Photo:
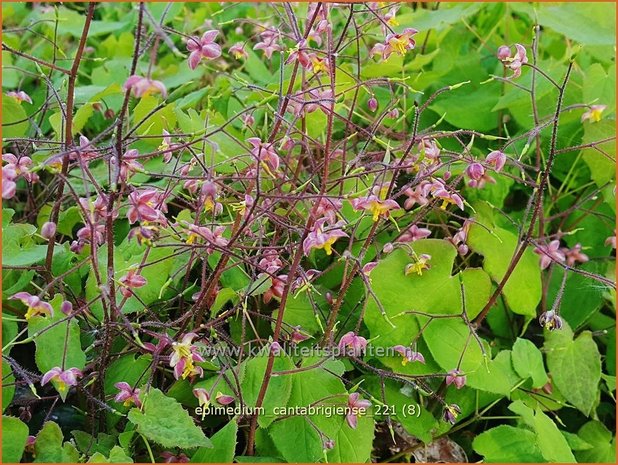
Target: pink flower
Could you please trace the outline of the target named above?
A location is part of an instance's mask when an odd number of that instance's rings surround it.
[[[40,316],[38,315],[49,316],[53,316],[54,312],[53,308],[49,303],[42,301],[39,297],[30,294],[26,292],[18,292],[10,298],[15,300],[19,300],[27,307],[27,311],[25,315],[26,320],[28,320],[34,316]]]
[[[279,257],[279,254],[274,250],[266,250],[263,257],[258,263],[259,268],[269,274],[273,274],[280,270],[283,266],[283,264]]]
[[[182,453],[175,454],[169,451],[165,451],[160,454],[161,459],[163,457],[163,463],[189,463],[190,461],[189,457],[186,454]]]
[[[339,342],[338,348],[342,355],[360,356],[364,351],[367,345],[367,340],[363,337],[358,335],[352,331],[351,331],[342,336]]]
[[[455,423],[458,416],[461,412],[461,410],[458,405],[454,404],[449,404],[451,405],[446,405],[444,409],[443,416],[444,421],[449,422],[447,423],[453,424]]]
[[[194,70],[202,59],[212,60],[221,56],[221,48],[218,44],[214,42],[219,32],[216,30],[209,30],[204,33],[201,38],[195,37],[189,38],[187,42],[187,48],[189,52],[191,52],[188,60],[188,64],[191,69]]]
[[[387,35],[384,43],[376,44],[370,52],[372,54],[381,54],[383,59],[386,59],[394,52],[400,55],[405,55],[408,50],[414,49],[415,45],[415,41],[413,37],[418,31],[412,28],[407,28],[400,34],[389,34]]]
[[[239,60],[242,59],[246,59],[248,58],[248,54],[244,47],[244,45],[242,42],[238,42],[231,47],[229,49],[229,53],[233,55],[235,59]]]
[[[303,39],[297,43],[296,47],[290,54],[288,58],[285,63],[288,64],[298,61],[301,66],[306,69],[309,69],[312,65],[311,55],[307,52],[307,40]]]
[[[431,231],[426,228],[420,228],[416,225],[411,225],[397,240],[397,242],[404,242],[402,243],[412,242],[429,237],[431,235]]]
[[[154,93],[160,93],[164,99],[167,97],[167,91],[165,85],[160,81],[154,80],[136,75],[131,75],[125,82],[123,86],[124,90],[131,90],[135,98],[139,98],[150,95]]]
[[[563,324],[562,320],[559,316],[554,310],[550,310],[541,314],[539,318],[539,324],[544,328],[550,331],[556,330],[560,330],[562,328]]]
[[[404,272],[405,275],[414,274],[414,273],[422,277],[423,271],[427,270],[431,268],[429,262],[431,259],[431,255],[427,254],[421,254],[417,257],[415,257],[414,261],[406,265]]]
[[[414,188],[407,188],[404,192],[407,198],[404,203],[404,208],[407,210],[411,209],[414,205],[418,204],[421,206],[427,205],[430,202],[427,198],[427,191],[423,185],[419,185]]]
[[[57,384],[57,390],[62,393],[67,390],[68,387],[74,386],[78,383],[77,379],[83,375],[80,369],[74,367],[63,371],[60,367],[54,367],[43,375],[40,383],[41,387],[51,381],[55,381]]]
[[[143,165],[137,160],[139,157],[139,151],[135,149],[131,149],[123,154],[122,161],[120,168],[120,178],[126,182],[134,173],[139,172],[144,170]],[[111,161],[113,163],[117,162],[114,156]]]
[[[513,71],[512,78],[518,78],[521,74],[521,67],[528,62],[526,53],[526,49],[520,44],[515,44],[515,54],[511,56],[510,53],[510,48],[504,45],[499,48],[497,55],[500,60],[503,63],[504,67]]]
[[[431,195],[435,198],[439,198],[443,200],[443,202],[440,208],[444,209],[450,204],[454,204],[462,210],[464,210],[464,206],[463,199],[458,193],[449,191],[442,181],[437,180],[431,185],[430,189]]]
[[[130,206],[127,213],[127,217],[130,223],[134,223],[137,221],[144,222],[142,221],[152,222],[156,221],[165,222],[165,217],[162,212],[161,208],[158,204],[160,200],[158,191],[150,188],[149,190],[137,191],[132,192],[129,196],[129,202]]]
[[[199,407],[203,407],[201,408],[208,407],[210,404],[210,395],[208,391],[206,389],[202,388],[194,388],[192,392],[193,392],[193,394],[198,400]]]
[[[141,275],[136,270],[132,269],[124,276],[119,279],[119,282],[121,286],[120,291],[124,297],[128,298],[133,295],[132,289],[140,288],[147,284],[147,280]]]
[[[473,180],[480,180],[483,176],[485,174],[485,170],[483,166],[476,162],[472,162],[474,163],[469,164],[465,171],[466,175]]]
[[[17,176],[15,169],[12,165],[7,165],[2,168],[2,199],[8,199],[13,198],[16,192],[16,185],[15,180]]]
[[[566,264],[571,267],[575,265],[577,262],[584,263],[589,261],[589,257],[585,254],[581,252],[582,248],[581,244],[577,243],[572,249],[566,248],[562,248],[562,252],[563,252],[566,258]]]
[[[376,98],[372,96],[368,101],[367,104],[368,108],[371,112],[375,112],[377,110],[378,106],[378,102]]]
[[[331,223],[335,223],[337,219],[337,213],[341,210],[342,206],[342,201],[336,198],[325,197],[321,197],[319,200],[314,212],[316,218],[322,217],[326,217]]]
[[[360,394],[356,392],[349,394],[347,404],[348,407],[346,416],[346,420],[351,429],[356,429],[358,420],[358,416],[359,417],[364,414],[369,407],[371,407],[371,402],[367,400],[360,399]]]
[[[70,153],[70,160],[76,160],[80,159],[86,162],[88,162],[97,157],[97,153],[93,150],[95,149],[90,143],[89,139],[82,135],[79,139],[80,141],[80,145],[79,150]]]
[[[26,102],[30,104],[32,104],[33,103],[31,98],[26,92],[22,91],[10,91],[6,93],[6,95],[15,99],[20,104],[25,101]]]
[[[423,355],[419,352],[414,351],[410,348],[402,345],[397,345],[393,347],[394,351],[398,353],[403,357],[402,361],[402,365],[406,365],[407,363],[417,361],[425,365],[425,360]]]
[[[564,263],[566,259],[564,253],[560,249],[560,240],[553,240],[547,245],[540,245],[535,248],[534,252],[540,255],[540,266],[542,270],[548,268],[552,262]]]
[[[122,402],[125,407],[127,407],[133,404],[138,408],[140,408],[142,404],[139,398],[140,392],[138,388],[134,389],[126,382],[118,382],[113,385],[118,389],[119,389],[119,393],[115,396],[114,401],[119,403]]]
[[[365,276],[369,277],[374,268],[378,265],[378,262],[368,262],[363,266],[361,271]]]
[[[276,171],[280,165],[280,160],[274,148],[274,144],[262,142],[260,138],[254,137],[246,140],[252,145],[251,153],[255,158],[261,162],[272,171]]]
[[[27,156],[16,157],[13,153],[6,153],[2,155],[2,160],[8,163],[5,167],[9,168],[8,176],[13,176],[13,180],[21,176],[28,182],[33,183],[37,182],[40,179],[36,173],[31,173],[30,169],[33,162],[31,158]]]
[[[205,250],[209,254],[214,252],[214,250],[225,247],[228,243],[228,239],[222,236],[227,227],[223,226],[217,226],[213,228],[188,224],[189,233],[187,241],[187,244],[192,244],[199,238],[203,238],[208,245]]]
[[[506,155],[500,151],[491,151],[487,156],[485,160],[487,164],[493,166],[496,172],[501,171],[504,166],[506,162]]]
[[[300,326],[294,326],[293,330],[289,336],[289,339],[292,344],[297,344],[302,342],[310,338],[311,337],[307,335],[302,332]]]
[[[398,204],[393,199],[383,200],[372,194],[365,198],[359,198],[350,200],[352,207],[356,210],[364,210],[372,213],[373,222],[378,221],[379,217],[386,218],[390,215],[390,210],[395,210],[400,208]]]
[[[203,362],[205,361],[202,356],[198,353],[198,348],[192,344],[193,339],[197,337],[197,334],[193,333],[188,333],[183,336],[180,342],[173,342],[172,345],[173,352],[170,361],[170,367],[174,369],[174,375],[176,379],[185,379],[188,377],[203,376],[203,369],[200,367],[195,365],[194,362]]]
[[[257,43],[253,48],[255,50],[263,50],[266,58],[271,59],[273,52],[282,50],[281,46],[277,42],[280,33],[270,30],[266,30],[260,34],[262,41]]]
[[[214,182],[210,181],[206,181],[202,186],[201,193],[204,205],[204,210],[207,212],[212,212],[216,215],[220,214],[223,210],[223,205],[217,201],[218,192],[217,186]]]
[[[56,232],[56,223],[52,222],[45,222],[41,228],[41,236],[46,239],[49,240],[54,237],[54,236]]]
[[[598,122],[601,120],[603,111],[608,107],[605,105],[591,105],[587,111],[583,114],[581,118],[581,122],[588,120],[591,122]]]
[[[445,381],[447,386],[451,384],[455,385],[457,389],[461,389],[466,383],[466,377],[461,371],[454,369],[447,373]]]
[[[228,405],[234,402],[235,398],[233,396],[222,394],[224,393],[218,392],[217,393],[215,397],[216,402],[220,404],[221,405]]]
[[[606,239],[605,244],[606,246],[610,246],[614,249],[616,249],[616,240],[615,229],[614,232],[614,236],[611,236]]]
[[[281,298],[283,294],[287,280],[287,275],[282,274],[272,279],[272,284],[270,288],[264,293],[263,298],[263,302],[267,304],[271,301],[273,297]]]
[[[321,218],[315,222],[312,229],[303,242],[303,251],[307,257],[312,249],[324,249],[327,255],[332,255],[332,245],[336,242],[338,238],[345,237],[349,237],[346,233],[335,225],[326,231],[326,226],[327,218]]]
[[[422,156],[427,158],[432,161],[436,161],[439,158],[441,151],[435,140],[430,138],[423,138],[418,145],[418,149]]]

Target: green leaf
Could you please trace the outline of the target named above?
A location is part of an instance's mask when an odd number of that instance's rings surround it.
[[[71,443],[67,442],[63,444],[63,435],[59,426],[55,422],[47,421],[37,435],[35,443],[35,463],[66,463],[77,462],[79,458],[79,454],[75,448]]]
[[[544,461],[536,440],[536,436],[532,431],[507,425],[500,425],[500,426],[490,429],[482,433],[475,438],[472,445],[475,451],[484,457],[484,462],[488,463],[505,462],[519,463],[534,462],[540,462]]]
[[[275,418],[272,414],[274,408],[286,404],[289,398],[292,387],[292,381],[291,376],[275,376],[271,378],[262,405],[265,409],[266,415],[260,415],[258,419],[258,423],[261,427],[266,428],[273,422]],[[244,402],[248,406],[254,407],[256,403],[262,384],[266,370],[268,359],[268,355],[263,352],[247,361],[245,369],[245,375],[241,384]],[[287,355],[283,354],[274,357],[273,372],[290,370],[294,368],[293,363]]]
[[[473,223],[469,231],[467,243],[474,252],[484,256],[483,267],[495,282],[500,282],[505,275],[518,244],[517,235],[511,232],[496,226],[490,220],[483,218],[476,218],[480,224]],[[536,308],[541,298],[541,273],[538,256],[528,247],[504,287],[503,293],[510,309],[515,313],[531,317],[536,316]]]
[[[584,331],[574,340],[570,329],[566,323],[561,330],[552,332],[546,335],[545,347],[547,352],[547,364],[555,385],[565,398],[585,415],[589,416],[597,399],[599,390],[599,383],[601,376],[601,363],[599,350],[589,331]]]
[[[512,357],[511,351],[505,350],[501,350],[493,360],[488,361],[487,365],[482,364],[476,371],[467,374],[467,385],[476,389],[488,392],[500,394],[508,397],[513,389],[521,380],[520,376],[513,370]]]
[[[2,410],[3,412],[11,403],[13,399],[15,390],[15,385],[13,384],[15,381],[10,364],[6,360],[2,359]]]
[[[582,144],[587,144],[609,138],[610,140],[596,145],[595,147],[582,149],[581,155],[588,166],[590,170],[592,180],[600,187],[610,182],[615,179],[615,158],[616,154],[615,127],[615,120],[604,119],[596,123],[584,122],[584,135],[582,140]]]
[[[603,424],[598,421],[590,421],[582,426],[578,432],[580,438],[592,446],[590,449],[576,451],[575,455],[578,461],[582,463],[615,463],[616,459],[616,446],[615,439],[612,434]]]
[[[577,43],[587,45],[602,45],[613,46],[615,42],[615,32],[616,28],[615,19],[615,4],[592,4],[581,11],[577,4],[563,3],[556,5],[539,5],[537,11],[539,23],[543,26],[548,27],[559,33],[563,34]]]
[[[2,463],[19,463],[22,457],[29,433],[27,425],[17,418],[3,415],[2,418]]]
[[[457,368],[461,359],[460,369],[466,373],[484,369],[481,365],[483,361],[483,354],[478,343],[472,335],[467,325],[461,319],[434,319],[426,328],[423,333],[423,337],[435,361],[439,364],[441,368],[447,371]]]
[[[17,138],[26,136],[28,130],[30,126],[26,113],[22,105],[13,98],[2,94],[2,132],[3,138]]]
[[[522,416],[522,420],[533,429],[536,434],[537,442],[543,456],[546,460],[551,462],[574,463],[575,459],[571,451],[566,439],[553,421],[540,409],[535,412],[521,401],[515,401],[509,407],[510,410]]]
[[[532,378],[532,387],[539,388],[546,384],[548,379],[544,366],[542,354],[538,348],[530,341],[526,339],[517,338],[512,351],[512,362],[516,372],[523,378]]]
[[[371,274],[371,286],[376,299],[369,298],[364,319],[373,339],[372,344],[383,347],[391,347],[398,344],[408,345],[419,332],[419,318],[403,312],[415,311],[438,315],[456,315],[461,313],[463,309],[460,277],[464,287],[466,310],[470,319],[478,314],[489,297],[491,284],[488,275],[481,269],[469,268],[453,276],[452,271],[457,251],[447,240],[425,239],[410,244],[416,255],[425,254],[431,255],[430,269],[423,272],[422,276],[415,275],[405,275],[405,267],[414,260],[402,249],[397,249],[381,260]],[[436,328],[442,325],[463,338],[467,332],[458,323],[448,319],[434,320],[430,325]],[[414,363],[401,367],[401,360],[383,356],[382,361],[393,369],[405,371],[419,368]],[[386,319],[382,314],[377,299],[392,325]],[[478,358],[470,367],[478,365]],[[438,347],[433,347],[437,352],[442,350]],[[438,342],[444,340],[440,335]]]
[[[192,418],[177,401],[167,396],[157,389],[151,389],[144,397],[142,411],[134,407],[128,414],[128,419],[137,426],[137,430],[147,438],[167,448],[176,447],[189,449],[201,446],[206,447],[212,447],[212,443],[198,426],[196,426]]]
[[[191,462],[196,463],[232,463],[234,458],[237,439],[238,425],[234,418],[228,424],[212,436],[211,440],[213,445],[213,448],[199,448],[191,458]]]

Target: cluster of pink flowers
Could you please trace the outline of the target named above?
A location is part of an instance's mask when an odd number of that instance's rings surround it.
[[[560,247],[560,240],[553,240],[546,244],[539,244],[533,251],[539,255],[540,255],[540,266],[543,270],[549,267],[554,262],[565,264],[570,267],[574,266],[578,263],[584,263],[589,261],[589,257],[582,252],[582,245],[578,243],[572,248],[564,247]]]
[[[33,163],[32,159],[27,156],[18,157],[11,153],[4,153],[2,156],[2,160],[7,163],[2,168],[2,199],[8,199],[13,198],[16,192],[17,187],[16,182],[20,177],[24,179],[29,183],[34,183],[38,182],[39,178],[37,174],[31,171],[31,167]]]

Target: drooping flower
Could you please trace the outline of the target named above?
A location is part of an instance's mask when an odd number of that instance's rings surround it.
[[[446,405],[444,409],[443,416],[444,421],[454,425],[458,416],[461,412],[461,410],[457,404],[449,404],[451,405]]]
[[[417,204],[421,206],[427,205],[430,202],[427,198],[428,191],[425,186],[430,183],[425,183],[419,185],[414,188],[407,188],[404,192],[407,198],[404,202],[404,207],[407,211]]]
[[[192,244],[199,238],[203,238],[207,245],[205,249],[206,253],[211,254],[216,250],[225,247],[229,241],[223,235],[226,229],[226,226],[217,226],[213,228],[203,226],[199,226],[192,224],[188,224],[189,233],[187,241],[187,244]]]
[[[534,252],[540,255],[540,266],[542,270],[548,268],[552,262],[564,263],[566,259],[565,255],[561,249],[559,240],[553,240],[547,245],[538,245],[534,250]]]
[[[563,324],[562,320],[559,316],[554,310],[550,310],[545,312],[540,315],[539,320],[539,324],[544,328],[550,331],[562,329]]]
[[[120,169],[120,178],[126,182],[134,173],[139,172],[144,170],[143,165],[138,161],[139,153],[137,149],[130,149],[123,154]],[[113,164],[117,163],[116,157],[112,157],[111,162]]]
[[[616,240],[615,229],[614,232],[614,236],[611,236],[606,239],[604,244],[607,246],[611,246],[611,248],[616,249]]]
[[[192,37],[187,40],[187,48],[190,53],[188,61],[189,67],[193,70],[197,67],[201,60],[205,59],[209,60],[217,58],[221,55],[221,48],[215,41],[219,31],[215,30],[209,30],[204,33],[201,38],[196,37]]]
[[[198,335],[194,333],[186,333],[183,337],[180,342],[172,342],[172,348],[173,352],[170,361],[170,367],[174,369],[174,375],[176,379],[185,379],[188,377],[203,376],[203,369],[200,367],[195,365],[194,362],[205,362],[204,358],[199,354],[198,349],[192,342]]]
[[[55,381],[57,384],[57,390],[62,393],[72,386],[77,385],[79,377],[83,376],[82,371],[75,367],[63,370],[59,367],[54,367],[44,374],[40,382],[41,387],[51,381]]]
[[[438,161],[441,151],[441,150],[437,143],[434,139],[425,137],[421,140],[418,145],[418,149],[421,155],[426,158],[432,161]]]
[[[140,388],[132,388],[130,384],[126,382],[118,382],[113,385],[120,391],[115,395],[114,401],[119,403],[122,402],[125,407],[132,405],[134,405],[138,408],[140,408],[142,404],[139,398],[140,392]]]
[[[347,406],[346,420],[351,429],[356,429],[358,421],[358,419],[361,415],[365,414],[367,409],[371,406],[371,402],[360,398],[360,393],[355,392],[348,395]]]
[[[34,316],[53,316],[54,311],[52,307],[49,303],[42,301],[39,297],[30,294],[26,292],[18,292],[10,298],[20,300],[27,307],[27,311],[24,316],[27,321]]]
[[[283,263],[280,258],[276,250],[269,249],[264,252],[263,257],[259,260],[258,264],[259,268],[269,274],[274,274],[278,271],[283,267]]]
[[[361,356],[365,350],[368,342],[364,337],[358,335],[352,331],[351,331],[342,336],[339,342],[338,347],[339,351],[342,355]]]
[[[287,275],[282,274],[272,279],[272,283],[270,288],[264,293],[263,298],[264,303],[269,303],[273,297],[281,298],[283,294],[287,280]]]
[[[566,248],[562,248],[562,252],[563,252],[566,258],[566,264],[571,267],[578,263],[584,263],[589,261],[589,257],[585,254],[581,252],[583,246],[578,242],[572,249]]]
[[[234,396],[224,394],[221,392],[217,392],[216,396],[215,397],[216,402],[220,404],[221,405],[228,405],[234,402],[235,400]]]
[[[327,58],[321,58],[315,54],[310,54],[311,64],[311,68],[315,74],[322,72],[328,72],[329,68],[329,63]]]
[[[401,235],[397,240],[397,242],[404,242],[402,243],[412,242],[429,237],[431,235],[431,231],[426,228],[420,228],[415,224],[404,231]]]
[[[209,407],[210,403],[210,395],[209,393],[206,389],[202,388],[194,388],[192,391],[194,396],[198,399],[199,408],[200,407],[205,408]]]
[[[302,342],[310,338],[307,334],[303,333],[300,326],[295,326],[289,336],[289,339],[292,344],[297,344]]]
[[[406,28],[402,33],[398,34],[391,33],[386,36],[385,42],[376,44],[372,49],[370,53],[373,54],[381,54],[383,59],[387,59],[392,53],[396,53],[400,55],[405,55],[408,50],[414,49],[416,44],[413,37],[418,31],[412,28]]]
[[[361,270],[363,274],[364,275],[368,277],[369,277],[374,268],[378,265],[378,262],[374,262],[369,262],[364,265]]]
[[[288,64],[298,61],[298,62],[303,68],[307,69],[311,68],[312,64],[311,55],[307,50],[308,44],[306,39],[301,39],[297,44],[290,54],[288,58],[285,63]]]
[[[581,122],[588,120],[593,123],[598,122],[602,119],[602,112],[608,107],[605,105],[591,105],[585,113],[581,116]]]
[[[431,259],[431,255],[426,254],[422,254],[416,257],[414,261],[406,265],[404,272],[406,276],[407,275],[415,273],[421,277],[424,270],[430,269],[429,259]]]
[[[377,196],[372,194],[365,198],[357,198],[350,201],[354,210],[365,210],[371,213],[373,221],[378,221],[380,217],[385,218],[389,217],[391,210],[395,210],[400,208],[396,201],[390,199],[382,200]]]
[[[120,289],[121,294],[126,298],[130,298],[133,294],[132,289],[140,288],[147,284],[147,280],[135,269],[131,269],[127,274],[119,279]]]
[[[251,153],[255,158],[261,162],[272,171],[275,171],[279,168],[280,160],[274,148],[274,144],[262,142],[260,138],[253,137],[246,140],[252,145]]]
[[[325,217],[332,223],[335,223],[337,219],[337,213],[341,210],[342,206],[342,201],[336,198],[326,197],[321,197],[319,200],[314,212],[316,218]]]
[[[212,212],[216,215],[219,215],[223,209],[223,205],[217,201],[218,193],[218,189],[216,184],[212,181],[207,181],[203,183],[201,189],[201,193],[204,209],[204,211],[208,212]]]
[[[164,99],[167,97],[167,90],[165,86],[161,81],[155,80],[137,75],[131,75],[125,82],[123,86],[124,90],[131,90],[134,97],[141,98],[153,94],[160,93]]]
[[[31,98],[26,92],[22,91],[10,91],[5,94],[9,97],[11,97],[21,104],[24,101],[30,104],[34,103],[33,102]]]
[[[238,42],[229,48],[229,52],[234,58],[238,60],[242,59],[246,59],[248,58],[248,54],[244,47],[244,43],[240,42]]]
[[[350,237],[345,232],[336,225],[334,225],[328,230],[326,226],[327,218],[321,218],[315,222],[311,230],[303,242],[303,252],[307,257],[312,249],[324,249],[327,255],[332,255],[332,246],[339,238],[346,237]]]
[[[525,46],[519,44],[515,44],[515,53],[511,56],[510,52],[511,50],[508,46],[502,45],[498,50],[497,55],[501,62],[503,63],[504,67],[513,71],[512,78],[518,78],[521,74],[521,67],[528,62]]]
[[[372,112],[374,112],[377,110],[378,106],[378,102],[376,98],[372,96],[368,101],[367,104],[368,109]]]
[[[404,367],[407,363],[417,361],[421,363],[425,364],[425,360],[423,355],[419,352],[413,351],[410,347],[406,347],[402,345],[397,345],[393,347],[394,351],[398,353],[403,357],[402,364]]]
[[[457,389],[460,389],[465,386],[467,377],[459,370],[455,369],[451,370],[447,373],[445,381],[447,386],[453,384],[454,384]]]

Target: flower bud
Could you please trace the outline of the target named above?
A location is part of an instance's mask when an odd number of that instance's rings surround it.
[[[56,232],[56,224],[52,222],[48,222],[44,223],[41,229],[41,236],[48,240],[52,239],[54,236]]]
[[[376,98],[372,96],[368,101],[367,104],[368,108],[371,112],[375,112],[376,111],[378,107],[378,103]]]
[[[384,245],[383,248],[382,252],[386,254],[391,253],[394,249],[394,248],[393,244],[389,242]]]
[[[485,172],[484,168],[481,164],[475,162],[473,163],[469,164],[465,171],[467,176],[474,180],[480,180],[483,176]]]

